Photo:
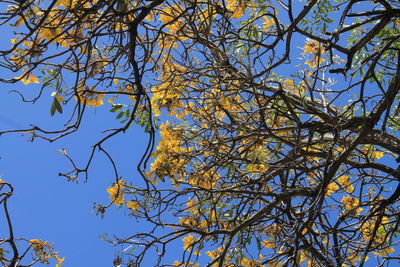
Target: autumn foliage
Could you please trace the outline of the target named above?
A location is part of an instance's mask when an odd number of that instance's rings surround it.
[[[65,155],[72,165],[72,171],[60,174],[70,181],[88,180],[87,171],[95,153],[104,153],[115,168],[113,157],[103,146],[108,140],[136,125],[148,133],[148,143],[136,173],[129,177],[115,176],[105,194],[109,194],[110,202],[96,205],[96,212],[107,217],[107,209],[117,206],[126,208],[128,215],[154,226],[149,233],[132,233],[109,241],[122,246],[127,266],[137,266],[153,260],[153,265],[191,266],[362,266],[369,263],[398,264],[400,177],[400,39],[400,4],[394,0],[360,1],[330,0],[278,1],[273,0],[179,1],[70,0],[0,1],[9,4],[2,12],[1,25],[11,24],[14,34],[8,50],[1,51],[1,66],[15,73],[14,77],[2,78],[1,82],[39,83],[42,91],[51,91],[50,116],[62,116],[66,107],[74,106],[66,117],[66,128],[49,131],[40,128],[4,130],[0,133],[23,132],[35,137],[53,141],[73,133],[84,123],[83,115],[87,108],[108,108],[121,123],[121,128],[106,130],[104,137],[96,143],[86,165],[81,167],[74,164],[73,155]],[[59,267],[63,260],[54,252],[45,250],[50,243],[30,240],[30,246],[39,261],[54,259]],[[0,254],[2,262],[19,260],[20,254]],[[179,256],[168,249],[182,247]],[[35,102],[42,94],[33,99],[25,99],[21,91],[22,100]],[[15,245],[11,236],[5,242]],[[4,203],[9,195],[1,195]],[[122,258],[116,257],[115,266]]]

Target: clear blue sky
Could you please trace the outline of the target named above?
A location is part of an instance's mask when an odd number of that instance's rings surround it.
[[[100,108],[88,107],[79,131],[53,143],[38,138],[33,142],[28,142],[29,137],[18,134],[0,134],[0,177],[14,186],[14,194],[8,203],[16,238],[47,240],[54,245],[54,250],[59,252],[60,257],[66,258],[62,266],[68,267],[91,266],[112,266],[113,260],[122,247],[113,247],[107,242],[100,240],[100,235],[107,234],[123,238],[142,231],[146,232],[148,225],[128,216],[126,208],[119,209],[114,205],[108,209],[103,219],[93,213],[94,202],[105,205],[109,203],[109,195],[106,191],[115,179],[112,167],[103,154],[97,153],[89,170],[89,180],[85,183],[79,179],[79,184],[67,182],[65,177],[58,176],[59,172],[68,172],[72,167],[68,160],[56,150],[66,148],[68,153],[80,167],[84,167],[90,155],[92,146],[103,137],[102,131],[122,126],[115,118],[116,114],[108,112],[112,105],[105,101],[105,105]],[[35,104],[22,102],[18,94],[9,92],[16,89],[29,98],[38,94],[40,87],[36,84],[23,85],[21,81],[14,84],[2,84],[0,92],[0,131],[14,129],[27,129],[32,124],[47,130],[60,130],[68,119],[73,105],[64,106],[64,114],[56,114],[52,118],[50,114],[51,96],[52,90],[44,89],[42,97]],[[135,125],[128,131],[106,142],[104,146],[117,163],[119,174],[124,180],[135,183],[143,181],[135,169],[147,145],[147,136],[139,126]],[[3,42],[0,42],[0,49],[10,48],[9,40],[14,37],[10,31],[16,29],[3,25],[0,29]],[[0,237],[8,236],[5,225],[4,214],[0,210]],[[4,78],[14,78],[22,73],[11,73],[0,68],[0,75]],[[182,242],[176,242],[181,251]],[[35,76],[39,76],[41,72],[35,71]],[[39,263],[34,266],[49,266]]]
[[[108,125],[115,124],[115,120],[107,110],[90,108],[87,113],[86,121],[78,133],[57,142],[51,143],[38,139],[33,142],[28,142],[26,137],[15,134],[0,135],[0,172],[2,179],[13,184],[15,192],[9,203],[16,237],[23,237],[27,239],[39,239],[48,240],[55,243],[55,250],[67,258],[62,266],[111,266],[116,249],[111,248],[109,244],[98,239],[102,233],[116,234],[123,238],[139,230],[141,226],[133,219],[128,217],[123,209],[117,210],[113,207],[108,210],[104,219],[92,213],[94,201],[105,205],[109,199],[106,190],[114,179],[112,170],[105,157],[99,154],[95,158],[88,182],[76,184],[58,176],[59,172],[70,170],[70,166],[66,158],[55,150],[62,148],[68,148],[68,152],[79,164],[84,164],[89,155],[91,145],[95,143],[99,136],[99,129],[103,129]],[[0,92],[0,130],[9,129],[15,126],[26,126],[30,123],[45,125],[50,129],[56,126],[62,116],[56,115],[51,118],[49,114],[50,101],[48,97],[35,105],[27,103],[22,104],[17,94],[8,94],[9,89],[25,86],[20,83],[8,87],[3,86]],[[120,175],[129,180],[140,179],[135,170],[140,155],[144,149],[145,137],[141,129],[136,128],[129,131],[106,145],[110,150],[117,161],[120,168]],[[30,84],[22,90],[34,90]]]
[[[57,149],[68,148],[68,154],[83,168],[91,152],[91,146],[99,140],[101,131],[121,125],[115,120],[115,114],[108,112],[110,104],[106,103],[104,107],[96,109],[92,107],[88,107],[82,126],[77,133],[52,143],[39,139],[29,143],[28,137],[17,134],[5,134],[0,136],[0,178],[14,185],[14,195],[9,201],[9,207],[14,227],[14,233],[17,238],[48,240],[55,243],[55,251],[59,252],[61,257],[66,257],[63,266],[69,267],[84,266],[112,266],[113,259],[120,247],[112,248],[109,243],[100,240],[99,236],[105,233],[114,234],[120,237],[125,237],[131,234],[145,229],[144,225],[127,216],[126,210],[112,207],[108,210],[104,219],[92,213],[94,202],[107,205],[109,201],[107,190],[115,178],[110,164],[102,154],[97,154],[89,171],[89,179],[86,184],[80,179],[79,184],[67,182],[65,177],[59,177],[57,173],[69,171],[72,167],[68,161]],[[23,85],[20,81],[15,84],[2,84],[0,92],[0,130],[28,128],[31,123],[47,130],[62,129],[64,121],[69,118],[68,108],[63,115],[50,116],[51,90],[44,90],[43,97],[36,104],[22,103],[21,98],[15,93],[9,93],[10,90],[17,90],[29,96],[38,94],[39,86],[35,84]],[[117,162],[121,176],[126,180],[133,181],[141,179],[136,171],[136,165],[145,149],[147,137],[139,127],[133,127],[126,134],[122,134],[104,145]],[[3,41],[0,45],[1,49],[9,47],[11,38],[10,27],[3,25],[0,29]],[[0,76],[10,78],[21,75],[19,73],[9,73],[0,68]],[[5,237],[4,214],[0,212],[1,237]]]

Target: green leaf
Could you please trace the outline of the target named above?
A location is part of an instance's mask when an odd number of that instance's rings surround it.
[[[120,111],[123,106],[122,104],[115,104],[111,107],[113,108],[109,111],[112,112],[116,112]]]
[[[62,107],[56,97],[54,97],[54,101],[53,101],[55,108],[58,112],[62,114],[63,112]]]
[[[51,106],[50,111],[51,116],[53,116],[55,114],[56,108],[54,102],[54,100]]]
[[[149,123],[148,122],[145,126],[145,132],[148,133],[150,132],[151,128],[151,124]]]
[[[122,111],[117,115],[116,119],[119,119],[124,115],[124,111]]]

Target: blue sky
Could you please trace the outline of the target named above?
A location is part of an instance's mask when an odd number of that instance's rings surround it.
[[[87,113],[86,122],[76,135],[69,136],[57,142],[53,143],[38,139],[33,142],[28,142],[27,137],[16,134],[9,134],[0,136],[0,172],[2,179],[11,183],[15,188],[14,194],[9,203],[16,236],[28,239],[39,239],[48,240],[55,243],[55,250],[67,258],[63,266],[110,266],[115,252],[106,242],[99,240],[99,236],[104,233],[110,233],[122,236],[126,236],[132,233],[132,229],[138,230],[141,226],[133,219],[128,217],[123,210],[117,210],[111,206],[103,220],[92,213],[94,201],[105,205],[108,200],[108,193],[104,190],[111,185],[113,177],[112,169],[103,155],[97,154],[93,163],[93,167],[89,170],[90,177],[87,183],[80,183],[67,182],[64,177],[59,177],[58,173],[70,170],[69,161],[56,149],[67,148],[70,155],[80,164],[84,164],[89,155],[91,145],[95,143],[99,136],[99,129],[115,121],[112,115],[106,110],[90,108]],[[28,122],[45,124],[50,128],[60,122],[60,116],[49,117],[50,97],[35,105],[27,103],[22,104],[17,95],[7,93],[8,88],[3,87],[0,93],[0,130],[13,128],[13,124],[26,126]],[[135,128],[113,140],[106,145],[116,159],[120,167],[121,175],[130,179],[140,179],[135,170],[140,154],[144,150],[145,136],[139,128]],[[8,89],[25,85],[15,84]],[[30,85],[25,90],[34,90]]]
[[[67,182],[65,177],[60,177],[58,173],[70,171],[72,167],[68,160],[56,150],[67,148],[68,153],[80,167],[84,167],[91,153],[91,147],[104,136],[101,131],[122,126],[115,118],[116,114],[108,112],[112,105],[105,101],[105,105],[100,108],[87,107],[84,120],[78,132],[52,143],[38,138],[33,142],[28,142],[29,136],[22,136],[18,133],[0,135],[0,177],[14,186],[14,194],[8,203],[16,238],[48,240],[65,260],[63,266],[69,267],[82,266],[112,266],[113,260],[122,247],[113,247],[108,243],[101,240],[100,236],[107,234],[111,237],[126,237],[137,232],[146,231],[147,225],[128,216],[126,208],[119,209],[114,205],[107,210],[104,218],[93,214],[94,202],[105,205],[109,203],[109,195],[106,191],[115,179],[113,169],[106,157],[100,153],[96,153],[90,169],[87,184],[80,178],[79,183]],[[0,93],[0,131],[31,128],[31,124],[46,130],[60,130],[68,119],[73,105],[63,106],[64,113],[50,116],[50,106],[53,100],[51,96],[52,90],[45,89],[42,96],[35,104],[22,102],[19,94],[9,92],[16,89],[28,98],[38,95],[40,86],[35,84],[24,85],[21,81],[14,84],[3,84]],[[108,141],[103,145],[117,163],[119,174],[124,180],[135,183],[141,183],[142,179],[136,170],[139,161],[146,148],[148,137],[139,126],[135,125],[126,132]],[[0,43],[0,49],[9,48],[9,39],[13,38],[10,31],[16,28],[1,26],[0,31],[4,41]],[[4,214],[0,211],[0,233],[2,237],[8,235],[4,223]],[[0,68],[1,77],[14,78],[22,73],[11,73]],[[40,73],[35,70],[34,75],[39,78]],[[38,264],[34,266],[49,266],[44,264]],[[183,246],[179,239],[179,247]],[[55,265],[54,260],[51,265]]]
[[[38,139],[33,142],[28,142],[28,136],[20,136],[20,134],[4,134],[0,136],[0,178],[14,185],[14,194],[8,202],[14,228],[14,233],[17,238],[48,240],[65,260],[63,266],[112,266],[113,259],[120,247],[112,248],[109,243],[100,240],[99,236],[107,233],[124,237],[144,227],[126,214],[123,209],[117,210],[113,205],[103,219],[92,212],[94,203],[107,204],[109,200],[106,188],[110,186],[114,178],[111,166],[102,154],[96,154],[92,166],[89,170],[89,179],[86,184],[80,179],[79,184],[67,182],[65,177],[60,177],[57,173],[71,171],[71,166],[67,159],[56,150],[66,147],[69,154],[82,168],[91,153],[91,146],[99,140],[101,131],[119,125],[114,114],[108,112],[110,104],[106,103],[106,109],[87,108],[85,116],[85,120],[78,132],[53,143]],[[51,90],[44,90],[43,97],[35,104],[22,102],[18,94],[8,92],[15,89],[30,97],[38,94],[39,86],[34,84],[24,85],[20,82],[13,84],[2,84],[0,92],[0,131],[4,130],[30,128],[30,124],[37,125],[47,130],[62,129],[63,124],[68,117],[70,110],[66,109],[63,115],[57,113],[54,117],[50,117]],[[144,150],[147,138],[139,127],[135,127],[105,145],[118,163],[120,175],[129,180],[141,179],[136,171],[136,164]],[[0,29],[3,39],[0,48],[9,47],[10,27],[2,26]],[[21,74],[7,72],[0,68],[1,77],[12,78]],[[0,213],[0,224],[3,231],[4,214]],[[2,237],[8,234],[1,230]]]

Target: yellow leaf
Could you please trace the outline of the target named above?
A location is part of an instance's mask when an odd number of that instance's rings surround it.
[[[65,257],[61,258],[58,257],[58,255],[55,255],[54,258],[56,259],[57,263],[55,267],[60,267],[63,263],[65,259]]]
[[[134,212],[136,212],[139,206],[140,205],[136,202],[131,201],[127,202],[124,204]]]
[[[361,208],[357,208],[359,205],[359,201],[357,198],[350,196],[344,196],[341,201],[344,205],[343,205],[345,210],[348,211],[354,211],[358,216],[363,209]]]
[[[335,183],[334,182],[330,183],[327,187],[327,190],[325,194],[326,197],[337,191],[339,188],[339,186]]]
[[[18,18],[16,24],[15,22],[15,26],[19,26],[23,24],[24,22],[24,18],[23,20],[22,16]]]
[[[304,53],[311,54],[317,54],[317,55],[324,51],[324,49],[320,43],[314,40],[307,38],[306,42],[304,46]]]
[[[96,90],[92,88],[90,88],[92,92],[85,91],[84,89],[79,90],[78,94],[80,99],[84,103],[88,106],[98,107],[104,104],[103,100],[102,100],[105,96],[106,95],[99,92],[95,92]]]
[[[32,83],[36,83],[39,84],[39,80],[35,77],[34,77],[32,73],[29,73],[28,78],[21,78],[26,74],[23,74],[19,76],[14,78],[14,79],[18,79],[19,80],[25,85]]]
[[[183,248],[186,250],[188,250],[190,246],[191,247],[195,241],[195,236],[191,235],[189,235],[187,236],[182,239],[184,243]]]
[[[251,263],[251,261],[246,258],[244,258],[241,260],[241,264],[245,266],[249,266]]]
[[[354,191],[354,187],[351,182],[350,179],[350,177],[346,176],[341,176],[338,178],[338,182],[339,184],[346,192],[351,193]]]
[[[227,0],[228,5],[226,7],[234,13],[230,16],[233,18],[239,18],[243,16],[246,11],[246,7],[247,8],[244,2],[245,1],[235,0]]]
[[[124,182],[121,178],[118,182],[119,183],[113,183],[113,186],[108,188],[106,191],[110,194],[110,199],[114,204],[118,206],[123,204],[124,202],[124,191],[123,193],[124,187]]]
[[[34,83],[35,83],[39,84],[39,80],[35,77],[34,77],[32,73],[30,73],[28,79],[27,79],[25,84]]]
[[[276,246],[275,242],[271,241],[272,240],[268,241],[264,241],[266,240],[262,241],[263,245],[268,248],[275,248]]]
[[[40,248],[38,247],[42,247],[44,246],[46,242],[44,242],[40,239],[32,239],[28,241],[30,242],[32,247],[35,249]]]
[[[75,8],[77,6],[78,2],[78,0],[59,0],[56,2],[56,6],[57,5],[61,7],[71,8]]]
[[[266,17],[263,19],[265,20],[263,24],[263,27],[264,31],[268,31],[269,28],[274,24],[274,20],[272,18]]]
[[[383,157],[384,155],[384,153],[382,152],[373,152],[373,155],[372,153],[371,158],[375,159],[379,159]]]

